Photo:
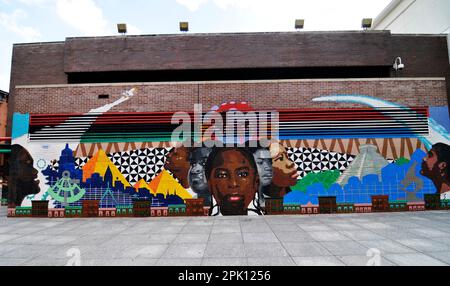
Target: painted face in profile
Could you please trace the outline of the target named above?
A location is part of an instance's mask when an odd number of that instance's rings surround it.
[[[435,143],[431,149],[424,158],[422,162],[420,173],[425,176],[432,180],[437,189],[440,194],[450,192],[450,146],[444,143]]]
[[[431,178],[439,174],[438,161],[438,157],[435,150],[431,149],[424,158],[422,162],[422,167],[420,173],[425,176],[429,178]]]
[[[270,152],[272,157],[273,175],[273,184],[278,187],[288,187],[296,185],[298,176],[296,164],[291,160],[289,158],[285,147],[279,143],[275,143],[270,145]]]
[[[212,150],[209,148],[204,147],[202,148],[195,148],[190,154],[190,166],[188,178],[190,186],[194,192],[199,193],[208,193],[208,186],[205,173],[205,167],[208,157]]]
[[[253,155],[254,157],[258,172],[261,186],[264,187],[268,186],[271,184],[273,177],[272,163],[272,159],[270,151],[267,149],[258,149]]]
[[[217,153],[215,158],[212,158],[213,162],[211,170],[208,170],[209,174],[209,188],[221,210],[223,215],[241,215],[247,213],[246,209],[255,197],[256,192],[258,191],[259,181],[254,164],[249,160],[253,160],[250,155],[240,151],[239,149],[222,149],[225,150]]]
[[[40,193],[39,181],[37,178],[38,172],[33,166],[33,159],[26,149],[19,145],[11,145],[11,151],[9,184],[11,196],[10,197],[10,202],[15,203],[16,206],[20,206],[24,198],[29,195],[36,194]]]
[[[190,168],[189,159],[189,149],[183,146],[182,146],[172,149],[166,157],[164,168],[172,173],[174,177],[178,179],[181,185],[185,188],[189,188],[188,177],[188,173]]]

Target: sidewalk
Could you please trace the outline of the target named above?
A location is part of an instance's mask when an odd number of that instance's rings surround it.
[[[54,219],[6,218],[6,207],[0,207],[0,265],[60,265],[73,264],[74,259],[79,257],[80,265],[174,265],[181,266],[190,265],[263,266],[284,265],[372,265],[450,265],[450,211],[390,213],[326,215],[304,216],[222,217],[142,218],[96,219]]]

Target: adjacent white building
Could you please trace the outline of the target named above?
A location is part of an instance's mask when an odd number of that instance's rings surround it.
[[[447,34],[449,50],[449,56],[450,54],[450,0],[394,0],[373,20],[372,30],[389,30],[393,33],[432,34]]]

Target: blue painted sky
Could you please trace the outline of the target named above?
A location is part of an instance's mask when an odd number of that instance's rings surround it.
[[[190,21],[190,33],[237,32],[294,31],[294,19],[305,18],[305,31],[344,30],[360,30],[361,18],[375,18],[391,0],[384,0],[266,0],[131,0],[127,1],[111,0],[0,0],[0,89],[8,91],[9,85],[12,45],[16,43],[62,41],[67,37],[116,35],[116,23],[123,22],[128,24],[129,34],[179,34],[178,22],[183,21]]]

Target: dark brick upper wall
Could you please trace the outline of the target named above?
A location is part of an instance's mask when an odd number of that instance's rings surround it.
[[[390,50],[389,54],[393,57],[389,60],[393,63],[395,58],[400,56],[406,68],[398,74],[404,77],[432,77],[436,76],[441,77],[448,75],[449,69],[449,56],[447,46],[447,41],[446,37],[425,36],[397,35],[392,35],[390,43]]]
[[[207,34],[142,36],[77,38],[69,38],[64,42],[14,45],[11,78],[11,94],[14,95],[13,87],[17,85],[40,84],[67,84],[67,73],[114,71],[188,70],[198,69],[275,68],[301,67],[392,66],[395,57],[400,56],[407,67],[396,76],[403,77],[449,77],[449,71],[447,41],[445,36],[398,35],[387,32],[288,32],[282,33]]]
[[[64,42],[59,42],[57,43],[43,43],[14,45],[12,59],[10,86],[10,98],[8,106],[8,113],[7,126],[10,127],[12,124],[12,115],[16,107],[15,102],[16,91],[15,89],[15,85],[57,84],[63,84],[67,83],[67,76],[64,70]],[[7,133],[8,137],[11,133],[11,128],[8,127]]]
[[[449,52],[447,38],[444,36],[438,37],[434,36],[392,35],[390,46],[390,53],[392,56],[392,62],[394,61],[395,57],[400,56],[406,68],[397,74],[402,77],[432,77],[437,76],[446,78],[447,86],[447,98],[450,105],[450,77]]]
[[[13,49],[12,65],[11,70],[11,92],[13,92],[13,88],[17,85],[51,84],[63,84],[67,82],[67,76],[64,71],[64,42],[60,42],[58,43],[26,44],[27,45],[15,45]]]
[[[10,100],[8,114],[8,125],[11,126],[12,113],[17,110],[16,105],[22,98],[16,99],[15,85],[33,85],[68,84],[68,74],[72,72],[162,70],[248,68],[303,67],[392,66],[395,57],[401,56],[406,67],[396,76],[403,77],[445,77],[447,81],[447,102],[450,102],[450,71],[446,36],[439,35],[391,35],[389,31],[379,32],[368,31],[364,32],[302,32],[223,34],[199,34],[81,38],[68,38],[65,42],[25,44],[14,45],[12,62]],[[214,101],[225,101],[228,88],[224,88]],[[242,93],[238,98],[243,98],[248,94]],[[194,93],[190,96],[197,97],[198,93]],[[174,104],[170,106],[178,106],[173,98]],[[40,94],[39,100],[45,100]],[[51,105],[51,109],[59,106]],[[419,102],[422,98],[415,98]]]
[[[319,33],[260,33],[238,34],[199,34],[122,37],[82,38],[67,38],[65,49],[65,72],[72,72],[132,70],[168,70],[191,69],[247,68],[290,67],[362,66],[376,66],[389,64],[391,60],[385,48],[389,43],[390,32],[372,32],[368,33],[356,32],[321,32]]]

